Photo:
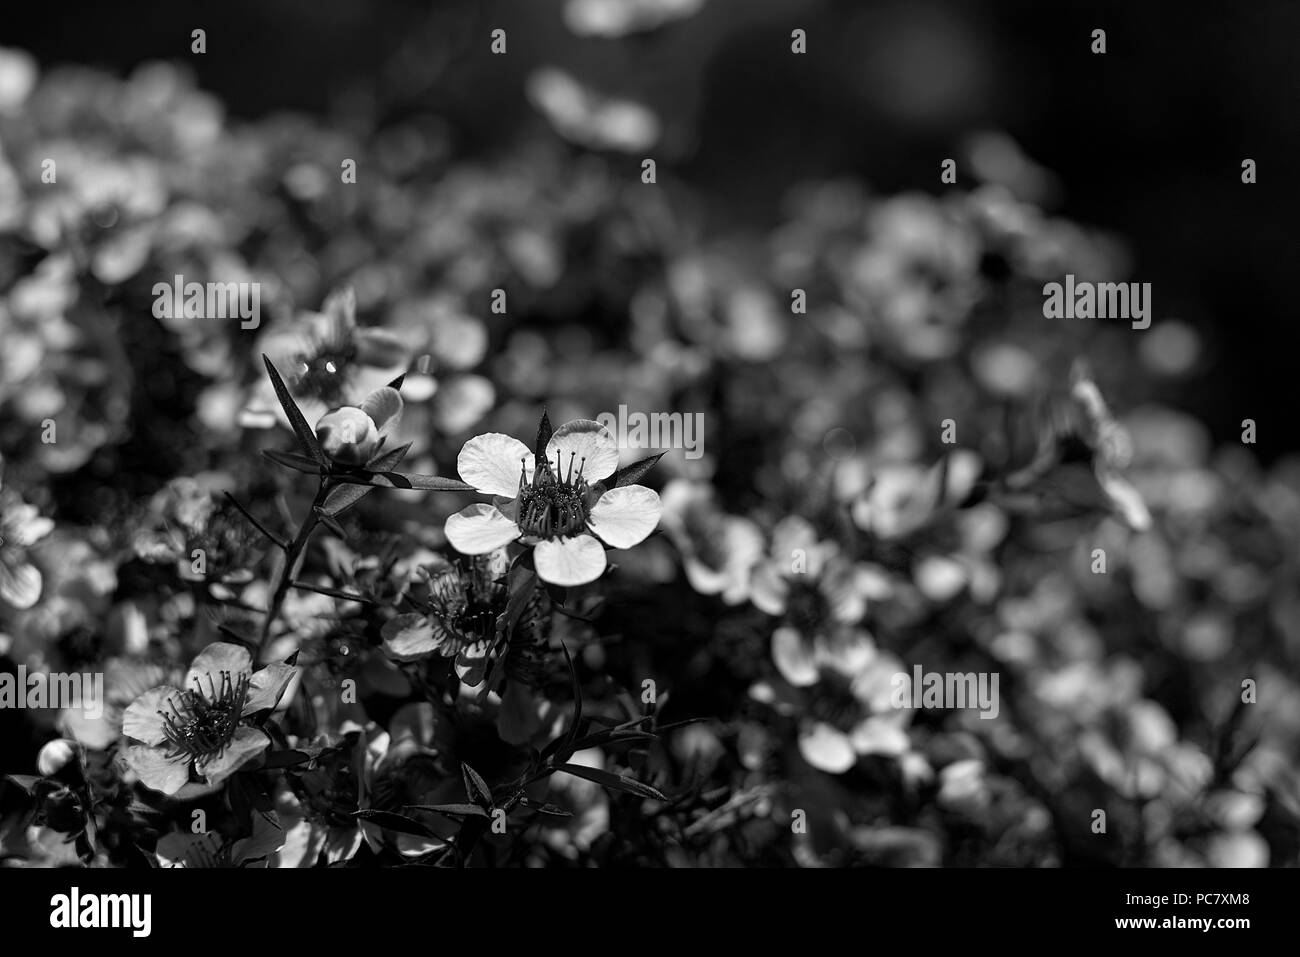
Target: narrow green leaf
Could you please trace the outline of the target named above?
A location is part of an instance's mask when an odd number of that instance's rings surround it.
[[[462,771],[468,796],[482,807],[489,808],[493,806],[491,790],[481,776],[468,764],[462,763]]]
[[[5,775],[6,779],[11,781],[17,786],[29,794],[31,794],[38,783],[42,780],[39,776],[27,775]]]
[[[449,816],[464,816],[487,817],[488,813],[484,808],[474,804],[456,803],[437,805],[406,805],[404,810],[418,810],[431,812]]]
[[[582,718],[583,706],[580,680],[573,660],[565,643],[561,640],[561,645],[569,671],[572,691],[574,698],[574,711],[572,721],[566,737],[566,746],[568,750],[565,757],[575,752],[572,742],[576,740]]]
[[[260,770],[297,766],[311,760],[311,755],[302,751],[291,749],[268,753]]]
[[[575,752],[598,746],[612,746],[623,742],[642,741],[654,741],[658,735],[648,732],[614,729],[610,729],[588,735],[574,742],[571,746]]]
[[[650,468],[654,466],[666,452],[660,452],[637,461],[617,470],[604,483],[607,488],[616,488],[636,483]]]
[[[368,466],[369,470],[379,472],[392,470],[399,464],[413,444],[409,442],[401,446],[390,450],[381,456],[373,460]]]
[[[573,764],[564,764],[555,769],[593,782],[609,789],[633,794],[637,796],[667,802],[667,797],[654,788],[625,775]]]
[[[572,812],[563,810],[552,804],[548,803],[540,803],[528,798],[523,798],[520,804],[529,809],[534,810],[541,814],[558,817],[573,817]]]
[[[356,503],[376,487],[372,485],[344,484],[336,487],[330,491],[320,509],[325,516],[334,516],[339,514]]]
[[[436,836],[430,829],[418,821],[397,813],[371,809],[363,809],[353,812],[355,816],[363,820],[370,821],[383,828],[399,832],[425,837],[432,837]]]
[[[361,604],[375,604],[372,600],[356,594],[323,586],[319,586],[299,581],[294,581],[290,584],[295,588],[313,592],[338,599],[355,602]]]
[[[540,469],[547,464],[546,449],[554,431],[546,410],[544,408],[542,417],[539,423],[535,446],[535,453],[536,467]]]
[[[393,471],[376,471],[367,483],[379,487],[441,491],[476,491],[473,487],[458,480],[416,473],[406,474]],[[366,484],[364,479],[340,475],[340,480],[344,482]]]
[[[272,542],[283,550],[287,550],[289,543],[275,535],[263,526],[230,492],[226,491],[225,495],[254,527]]]
[[[319,522],[324,525],[339,538],[346,540],[347,536],[346,530],[330,515],[324,511],[321,507],[315,507],[313,510]]]
[[[321,466],[328,466],[328,459],[321,448],[314,432],[308,424],[280,375],[267,355],[262,355],[278,399],[283,408],[300,443],[306,452]]]
[[[288,468],[309,474],[320,474],[322,470],[320,464],[311,458],[299,454],[268,449],[263,449],[262,454],[269,459]]]

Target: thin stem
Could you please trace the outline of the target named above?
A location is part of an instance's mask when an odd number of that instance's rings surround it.
[[[252,525],[274,544],[283,550],[287,549],[288,544],[266,528],[229,492],[224,492],[227,497]]]
[[[269,606],[258,647],[259,653],[263,650],[268,640],[272,626],[277,619],[284,600],[290,588],[311,535],[319,521],[318,508],[322,506],[330,489],[327,481],[323,477],[311,507],[295,537],[285,548],[285,561]]]

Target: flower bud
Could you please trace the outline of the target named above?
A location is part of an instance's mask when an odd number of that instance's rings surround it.
[[[319,420],[316,427],[317,436],[325,453],[333,459],[345,464],[364,465],[373,454],[378,441],[378,431],[372,418],[357,407],[344,407],[328,413]]]

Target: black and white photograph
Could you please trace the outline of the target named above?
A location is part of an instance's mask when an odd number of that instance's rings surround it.
[[[398,872],[396,887],[436,886],[441,907],[483,892],[429,871],[725,869],[1128,873],[1075,915],[1119,938],[1167,928],[1234,946],[1256,929],[1244,871],[1300,867],[1300,434],[1296,422],[1300,4],[866,0],[230,0],[226,3],[13,3],[0,22],[0,877],[58,872],[25,921],[51,930],[117,928],[92,941],[159,936],[139,898],[98,895],[132,876],[159,896],[210,869]],[[304,877],[204,877],[204,895],[289,892]],[[888,910],[888,878],[863,875],[842,887]],[[918,911],[942,924],[945,890]],[[667,876],[653,892],[695,895]],[[982,874],[951,882],[978,895]]]

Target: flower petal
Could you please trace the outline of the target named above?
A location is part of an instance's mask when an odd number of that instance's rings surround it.
[[[563,424],[554,432],[546,448],[546,458],[555,468],[557,463],[562,476],[567,475],[571,460],[575,469],[581,464],[584,478],[593,483],[608,477],[617,469],[620,456],[617,440],[607,428],[595,420],[578,419]]]
[[[313,867],[329,834],[328,828],[323,825],[317,825],[303,818],[294,824],[285,832],[285,844],[272,856],[271,863],[278,868]]]
[[[723,601],[732,606],[744,602],[751,586],[751,568],[763,553],[763,542],[762,533],[750,519],[734,516],[726,516],[724,523],[724,549],[726,556],[727,583],[722,592]]]
[[[360,410],[372,420],[376,429],[381,431],[387,426],[395,425],[403,410],[403,401],[397,390],[388,385],[370,392],[360,405]]]
[[[280,698],[297,671],[295,667],[281,663],[273,663],[252,675],[248,694],[242,711],[242,715],[249,715],[261,710],[276,707],[280,702]]]
[[[386,369],[404,364],[409,361],[410,351],[399,335],[381,327],[367,327],[356,331],[354,339],[357,350],[356,361],[362,364]]]
[[[39,600],[43,584],[43,579],[39,569],[25,562],[11,563],[0,559],[0,597],[19,610],[31,608]]]
[[[166,742],[163,719],[158,712],[167,710],[167,702],[171,697],[181,694],[177,689],[167,686],[160,686],[147,691],[133,701],[123,712],[122,731],[127,736],[151,746],[159,746]]]
[[[865,615],[869,596],[875,591],[875,578],[862,566],[849,565],[841,560],[830,564],[822,575],[819,585],[829,607],[831,617],[838,623],[845,624],[856,623]]]
[[[538,694],[524,683],[512,680],[507,685],[501,699],[500,709],[497,719],[497,730],[502,740],[511,745],[518,746],[528,743],[543,726],[541,707]]]
[[[359,408],[346,406],[327,413],[318,420],[315,429],[317,437],[324,452],[333,459],[349,464],[363,464],[368,460],[378,441],[378,431],[372,418]]]
[[[783,568],[773,559],[762,563],[755,567],[750,582],[750,600],[759,610],[770,615],[777,616],[785,614],[791,585],[783,574]]]
[[[1120,513],[1134,531],[1145,531],[1151,527],[1152,517],[1142,496],[1135,487],[1116,470],[1100,465],[1096,468],[1097,478],[1112,507]]]
[[[588,583],[599,578],[606,566],[605,550],[601,544],[588,534],[573,537],[542,541],[535,547],[534,560],[538,575],[543,581],[560,586],[574,586]]]
[[[907,733],[896,718],[886,715],[878,715],[867,718],[854,729],[852,736],[852,744],[856,753],[864,755],[874,754],[892,756],[897,756],[906,752],[911,745]]]
[[[721,593],[727,587],[729,579],[726,573],[710,567],[692,553],[687,553],[682,555],[682,562],[688,582],[695,591],[703,595],[715,595]]]
[[[359,850],[363,835],[360,828],[331,828],[325,834],[324,848],[326,852],[326,863],[332,864],[351,859]]]
[[[815,683],[818,677],[818,669],[813,647],[796,629],[788,626],[781,626],[776,629],[772,638],[772,652],[774,661],[782,676],[792,685],[799,687],[806,687]]]
[[[466,442],[457,458],[457,469],[461,479],[482,493],[513,498],[518,494],[521,474],[521,462],[530,482],[533,467],[534,457],[526,445],[517,439],[501,433],[488,433],[471,438]]]
[[[381,631],[385,651],[395,658],[402,659],[414,658],[433,653],[439,646],[434,627],[428,618],[418,613],[405,613],[385,623]]]
[[[849,678],[855,678],[876,660],[876,648],[873,640],[867,632],[857,629],[843,628],[833,634],[819,637],[814,645],[814,653],[819,665],[837,672]]]
[[[468,646],[458,654],[453,667],[459,679],[469,688],[477,688],[487,678],[488,652],[488,644],[484,640]]]
[[[477,319],[444,302],[435,307],[429,323],[431,347],[441,366],[454,370],[467,370],[479,364],[487,352],[489,339],[486,326]]]
[[[816,531],[810,522],[800,516],[788,516],[777,523],[772,532],[772,542],[771,555],[777,561],[788,565],[791,561],[793,551],[797,549],[807,553],[813,551],[818,544]],[[817,572],[810,569],[809,573],[815,576]]]
[[[613,549],[631,548],[643,540],[655,529],[663,509],[658,494],[650,489],[637,484],[607,490],[593,506],[588,517],[588,527]]]
[[[12,543],[25,547],[29,547],[48,535],[54,528],[55,524],[53,520],[47,517],[38,515],[34,506],[27,505],[23,509],[23,516],[10,540]]]
[[[183,756],[171,759],[162,749],[139,745],[133,745],[126,750],[126,763],[146,787],[169,795],[174,794],[186,784],[189,778],[189,761]]]
[[[281,848],[285,842],[285,832],[277,817],[270,820],[260,813],[252,816],[253,831],[251,836],[236,841],[231,848],[232,862],[237,865],[267,857]]]
[[[233,682],[241,675],[251,675],[251,657],[248,650],[241,645],[225,642],[215,642],[204,648],[194,660],[187,673],[184,686],[185,690],[193,690],[196,686],[196,682],[201,680],[201,690],[208,691],[208,682],[210,678],[216,687],[220,688],[222,672],[229,672]]]
[[[800,751],[805,760],[815,768],[830,773],[839,774],[849,770],[857,762],[857,755],[848,736],[826,723],[819,722],[801,731],[798,743]]]
[[[433,409],[434,420],[439,430],[449,435],[455,435],[474,427],[493,407],[496,400],[496,391],[490,379],[477,375],[457,375],[446,381],[445,387],[435,398]],[[530,475],[533,461],[530,457]],[[511,497],[516,493],[512,490]]]
[[[448,517],[444,526],[444,531],[449,542],[458,551],[466,555],[476,555],[489,553],[517,539],[520,535],[519,527],[494,506],[478,503],[467,507],[459,512]]]
[[[270,745],[270,739],[263,731],[247,726],[241,726],[232,741],[220,755],[206,762],[196,762],[196,770],[211,784],[217,784],[222,782],[244,764],[264,751]]]

